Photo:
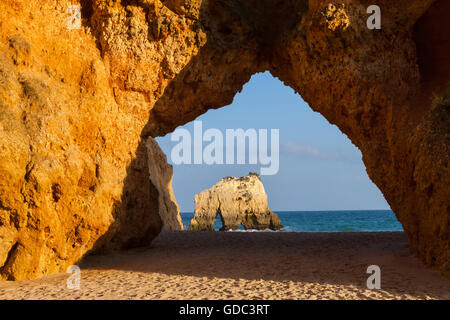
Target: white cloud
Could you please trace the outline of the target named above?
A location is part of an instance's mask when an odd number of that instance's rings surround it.
[[[312,157],[314,158],[321,157],[321,153],[319,150],[308,145],[301,145],[294,142],[289,142],[285,144],[282,144],[281,149],[284,152],[295,156],[302,157]]]
[[[296,143],[292,141],[281,145],[281,152],[295,157],[302,158],[316,159],[329,160],[337,160],[349,162],[356,162],[361,161],[360,155],[356,154],[350,154],[346,155],[338,153],[334,153],[324,152],[324,151],[309,145],[305,145]]]

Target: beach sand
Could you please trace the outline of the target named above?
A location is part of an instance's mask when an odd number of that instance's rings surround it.
[[[61,273],[37,279],[14,282],[0,281],[0,299],[450,299],[450,280],[442,277],[438,271],[429,268],[408,253],[406,236],[400,232],[372,233],[293,233],[271,232],[171,232],[165,231],[147,248],[134,249],[102,256],[88,256],[81,264],[81,289],[72,291],[65,286],[69,274]],[[369,276],[366,272],[368,265],[378,265],[381,269],[381,290],[367,290],[366,281]]]

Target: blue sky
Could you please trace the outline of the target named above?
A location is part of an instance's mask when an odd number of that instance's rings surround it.
[[[359,151],[337,127],[331,124],[320,114],[312,111],[299,95],[267,72],[254,75],[241,92],[236,95],[232,104],[217,110],[211,110],[196,119],[202,121],[204,131],[210,128],[219,129],[225,135],[225,129],[270,129],[280,129],[280,164],[278,174],[261,177],[269,200],[269,206],[273,211],[308,210],[337,210],[390,209],[381,193],[368,177]],[[186,165],[174,165],[173,187],[181,212],[192,212],[194,208],[194,195],[212,186],[225,176],[246,176],[250,171],[259,172],[259,165]],[[178,142],[172,142],[169,134],[164,137],[156,138],[171,164],[171,151]],[[194,134],[192,122],[182,127]]]

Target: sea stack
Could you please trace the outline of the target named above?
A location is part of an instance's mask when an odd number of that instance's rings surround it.
[[[254,173],[250,173],[247,177],[228,177],[224,178],[211,188],[203,191],[194,197],[195,203],[195,211],[194,216],[190,223],[189,230],[206,231],[212,231],[218,214],[222,221],[222,231],[231,230],[236,230],[241,223],[246,230],[251,229],[262,230],[267,229],[278,230],[283,227],[278,216],[270,210],[263,184],[258,174]]]

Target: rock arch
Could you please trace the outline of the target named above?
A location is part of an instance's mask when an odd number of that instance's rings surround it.
[[[206,2],[203,24],[207,34],[207,43],[167,87],[165,92],[152,109],[149,123],[144,131],[153,136],[164,134],[193,119],[207,110],[230,104],[234,95],[254,73],[267,70],[301,95],[310,106],[340,128],[362,152],[368,174],[385,196],[407,233],[411,252],[430,265],[438,265],[445,274],[449,272],[449,248],[450,208],[448,200],[449,166],[449,117],[448,94],[449,86],[448,35],[444,35],[444,13],[450,6],[442,1],[405,2],[401,1],[394,5],[382,1],[383,23],[382,30],[370,30],[366,28],[366,1],[287,1],[282,4],[275,1],[231,1]],[[180,116],[174,117],[169,106],[175,106]],[[218,17],[213,12],[227,12]]]
[[[361,151],[369,175],[385,196],[407,233],[411,252],[448,275],[450,271],[450,206],[448,202],[449,168],[449,119],[448,84],[450,71],[448,39],[448,19],[442,15],[450,10],[448,1],[422,0],[377,1],[382,10],[382,30],[368,30],[366,25],[368,1],[364,0],[153,0],[79,1],[85,16],[81,30],[66,30],[66,8],[73,1],[61,1],[55,6],[43,0],[25,1],[6,0],[0,4],[0,54],[0,228],[0,274],[2,278],[23,279],[63,270],[93,250],[118,248],[149,243],[161,230],[164,220],[160,217],[158,189],[150,180],[146,139],[166,134],[210,109],[228,105],[254,73],[268,70],[301,95],[310,106],[340,128]]]

